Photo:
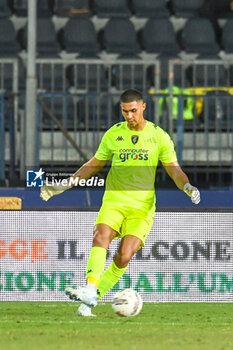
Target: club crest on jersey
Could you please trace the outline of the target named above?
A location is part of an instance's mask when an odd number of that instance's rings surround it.
[[[139,136],[137,135],[132,135],[131,138],[131,140],[134,145],[138,142]]]

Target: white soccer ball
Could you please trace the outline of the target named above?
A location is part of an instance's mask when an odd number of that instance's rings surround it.
[[[115,294],[112,303],[112,307],[115,313],[119,316],[126,317],[135,316],[139,314],[142,308],[143,304],[142,298],[141,297],[139,293],[132,289],[128,288],[120,291]]]

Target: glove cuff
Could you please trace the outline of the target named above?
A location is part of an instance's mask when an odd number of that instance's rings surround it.
[[[189,189],[190,189],[191,184],[189,182],[185,184],[183,188],[184,193],[185,192]]]

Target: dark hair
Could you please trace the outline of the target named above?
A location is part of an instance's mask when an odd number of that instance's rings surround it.
[[[123,92],[120,97],[120,102],[127,103],[135,101],[138,101],[143,100],[143,97],[141,92],[135,89],[128,89]]]

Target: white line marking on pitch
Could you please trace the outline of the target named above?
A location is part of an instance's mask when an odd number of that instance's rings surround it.
[[[56,321],[47,320],[42,321],[30,320],[21,320],[17,322],[17,320],[16,319],[15,323],[38,323],[43,325],[48,324],[57,324],[55,325],[64,324],[79,324],[81,320],[76,320],[62,321],[64,320]],[[90,318],[93,320],[93,324],[101,324],[99,325],[106,324],[121,325],[121,321],[107,321],[109,320],[103,321],[97,321],[96,319]],[[136,322],[132,320],[133,321],[129,322],[128,323],[126,319],[122,318],[122,321],[126,321],[126,322],[123,323],[127,323],[129,325],[131,324],[132,326],[137,325],[154,325],[155,327],[156,323],[154,322]],[[189,326],[196,325],[192,323],[178,323],[172,322],[170,323],[164,323],[161,325],[166,326],[183,326],[181,325]],[[217,326],[231,326],[232,328],[232,323],[214,323],[216,327]],[[8,320],[6,319],[4,320],[0,320],[0,324],[3,323],[12,323],[12,320]]]

